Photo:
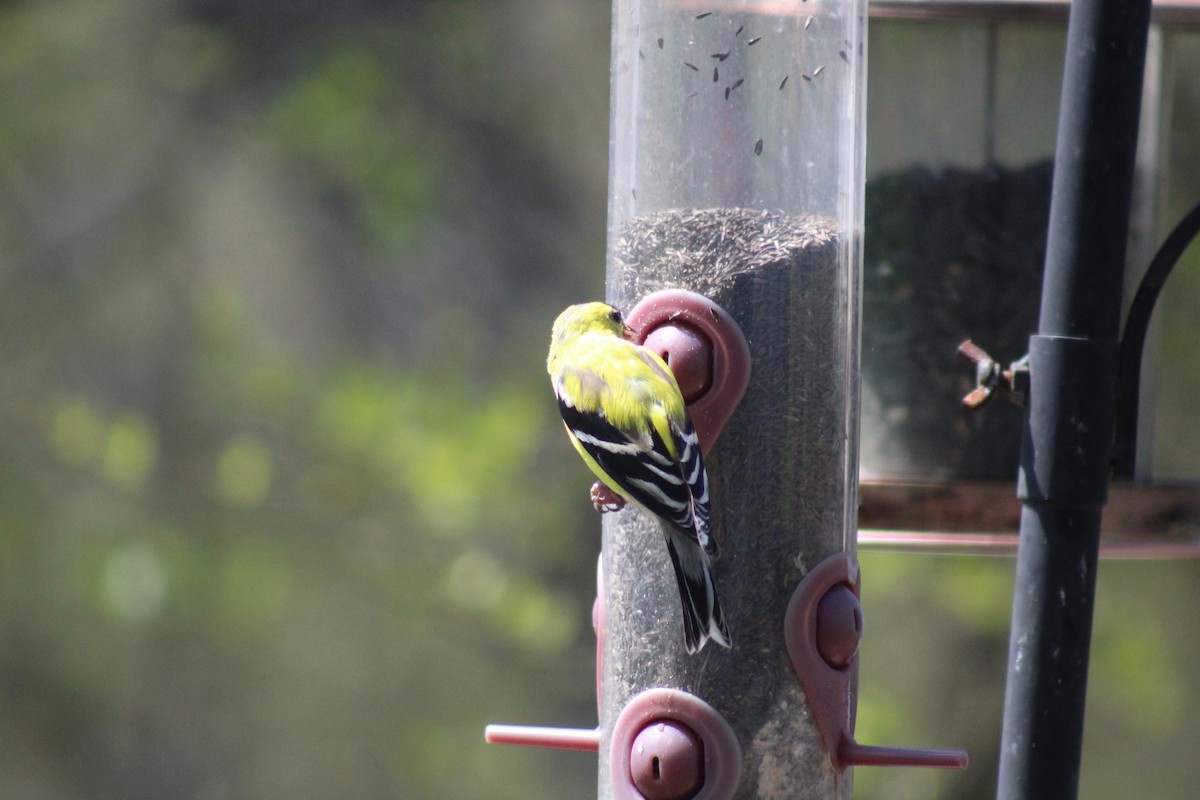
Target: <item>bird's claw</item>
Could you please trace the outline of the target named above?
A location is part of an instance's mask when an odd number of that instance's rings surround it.
[[[601,513],[614,512],[623,508],[627,502],[622,497],[600,481],[596,481],[592,486],[590,492],[591,501],[596,511]]]

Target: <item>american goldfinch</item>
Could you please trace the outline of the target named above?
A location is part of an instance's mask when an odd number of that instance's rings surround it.
[[[594,302],[567,307],[554,322],[547,366],[568,435],[585,462],[607,487],[628,501],[662,520],[668,552],[675,570],[682,605],[685,648],[695,654],[710,639],[727,648],[732,645],[715,588],[710,561],[718,549],[709,529],[710,503],[708,480],[698,440],[677,382],[660,356],[630,341],[631,332],[618,309],[605,303]]]

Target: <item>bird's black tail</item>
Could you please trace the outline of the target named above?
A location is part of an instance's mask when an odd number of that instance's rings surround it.
[[[666,535],[667,546],[675,571],[681,599],[685,646],[689,653],[697,653],[709,639],[727,648],[732,647],[732,641],[722,613],[708,556],[696,542],[676,531],[667,528]]]

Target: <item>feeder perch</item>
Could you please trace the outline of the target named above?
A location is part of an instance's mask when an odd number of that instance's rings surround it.
[[[856,709],[858,669],[857,654],[863,630],[863,617],[859,597],[859,567],[849,556],[842,554],[829,557],[809,571],[797,588],[788,606],[785,619],[785,637],[792,664],[808,698],[833,766],[840,771],[852,766],[902,766],[964,769],[968,762],[967,753],[956,750],[911,749],[858,744],[853,737]]]

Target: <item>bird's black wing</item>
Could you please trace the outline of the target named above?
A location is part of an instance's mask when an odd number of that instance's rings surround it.
[[[567,429],[583,449],[604,471],[628,498],[693,538],[697,538],[691,484],[684,473],[683,467],[673,456],[661,436],[651,427],[647,434],[631,434],[615,426],[601,413],[581,411],[559,397],[559,409]],[[699,453],[698,445],[692,445],[693,452]]]

